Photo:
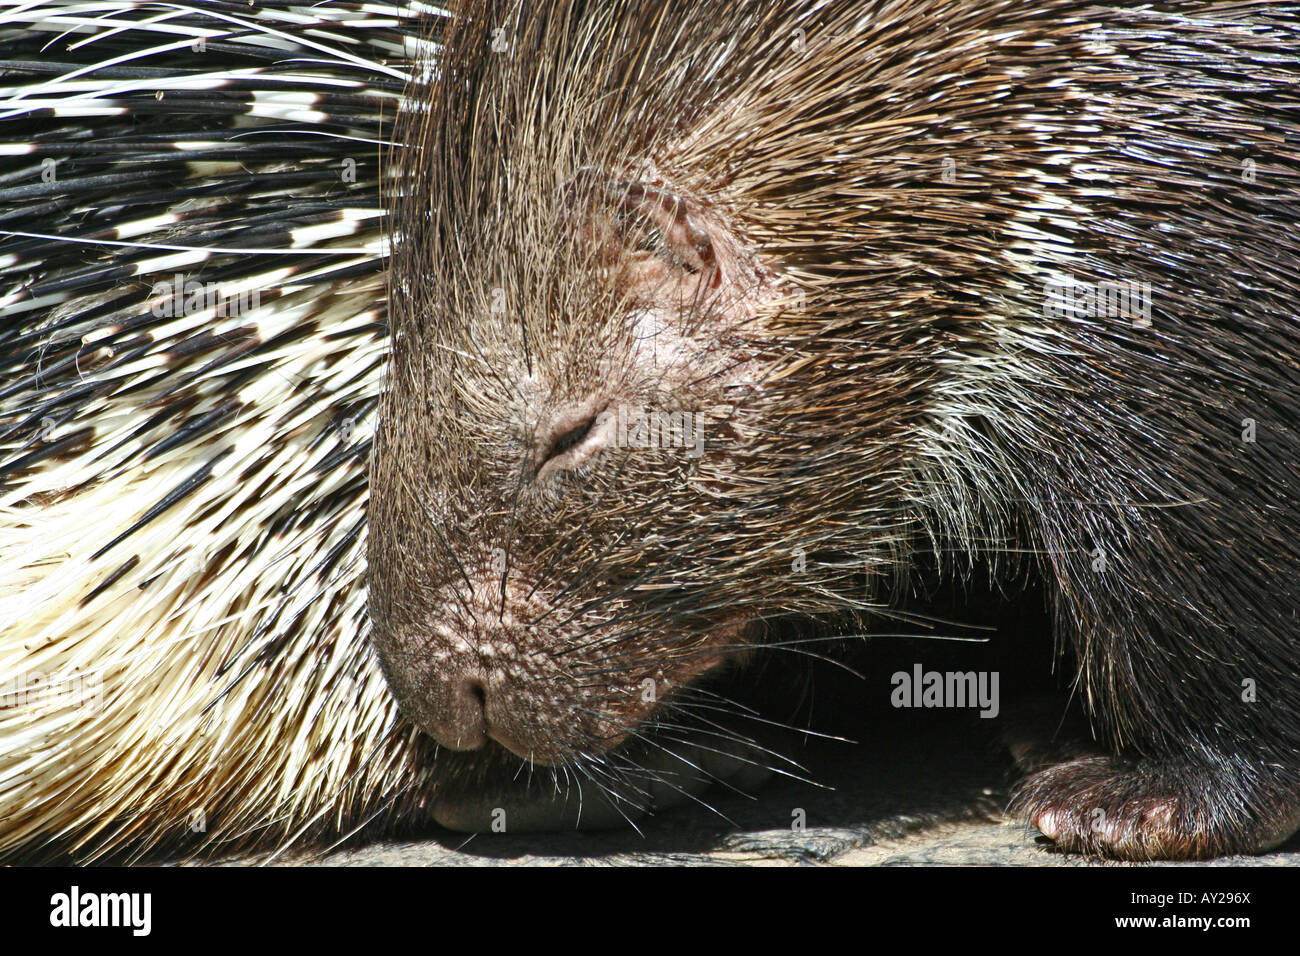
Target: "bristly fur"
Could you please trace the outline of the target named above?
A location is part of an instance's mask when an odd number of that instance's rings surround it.
[[[639,750],[712,701],[679,681],[757,642],[746,621],[884,612],[917,552],[944,556],[953,575],[1028,552],[1054,592],[1058,643],[1079,668],[1078,690],[1110,755],[1037,762],[1018,806],[1070,848],[1132,856],[1199,856],[1269,846],[1295,828],[1300,778],[1300,688],[1296,678],[1298,333],[1300,12],[1288,3],[961,1],[465,3],[452,31],[425,5],[0,1],[0,366],[0,678],[99,679],[101,702],[33,690],[0,708],[0,854],[93,856],[187,842],[211,852],[426,816],[435,772],[487,793],[522,767],[499,747],[446,759],[403,722],[365,642],[367,545],[379,645],[395,689],[417,721],[445,719],[411,702],[428,658],[449,662],[459,641],[507,656],[520,725],[560,767],[542,783],[635,789],[654,779]],[[602,279],[628,263],[595,208],[666,194],[740,274],[737,302],[692,299],[671,349],[647,364],[619,364],[647,340],[620,319],[637,292]],[[593,382],[633,404],[703,414],[705,456],[603,454],[540,478],[550,456],[577,446]],[[1151,327],[1109,318],[1044,318],[1044,282],[1149,281]],[[179,273],[229,294],[257,289],[258,307],[223,319],[210,308],[159,319],[153,287]],[[431,73],[435,25],[452,82],[402,89]],[[625,703],[648,680],[671,694],[649,713]],[[369,438],[377,419],[375,504],[367,512]],[[399,254],[390,286],[383,269],[390,210]],[[413,648],[414,630],[434,622],[452,637]],[[681,276],[683,248],[650,243]],[[625,733],[635,739],[610,756],[603,741]]]
[[[1300,679],[1296,674],[1298,390],[1300,218],[1300,15],[1291,5],[1200,2],[807,3],[639,2],[518,4],[484,0],[450,30],[428,106],[405,125],[402,177],[412,201],[397,210],[392,317],[396,346],[375,444],[369,548],[374,635],[387,676],[407,714],[451,748],[478,747],[490,736],[525,758],[560,764],[619,745],[705,668],[751,647],[754,621],[866,611],[885,603],[918,552],[931,552],[956,574],[1002,554],[1031,553],[1053,596],[1057,636],[1105,754],[1047,768],[1028,779],[1016,805],[1065,846],[1132,857],[1199,856],[1271,846],[1300,825]],[[702,458],[617,444],[607,419],[627,406],[700,415],[711,429]],[[1050,315],[1044,288],[1064,281],[1150,288],[1150,315]],[[802,551],[808,570],[790,574],[791,556]],[[861,571],[879,583],[864,600]]]
[[[171,2],[0,1],[0,465],[0,766],[0,852],[92,858],[115,849],[206,845],[210,853],[281,840],[309,827],[338,831],[380,810],[420,777],[366,643],[364,568],[366,462],[387,345],[383,265],[388,245],[380,164],[409,74],[437,12],[424,4]],[[203,301],[169,302],[177,278],[203,284]]]

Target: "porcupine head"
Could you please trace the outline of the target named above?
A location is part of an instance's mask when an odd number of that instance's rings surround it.
[[[392,277],[393,359],[374,459],[369,529],[374,637],[391,689],[414,724],[476,766],[510,753],[536,766],[596,762],[638,736],[650,719],[671,709],[698,677],[743,657],[757,615],[819,609],[805,579],[788,581],[794,555],[838,500],[848,506],[853,484],[887,472],[896,420],[877,414],[850,462],[798,436],[813,430],[773,369],[819,362],[814,345],[802,350],[801,290],[765,257],[738,210],[721,199],[710,179],[726,169],[700,164],[691,137],[702,124],[731,123],[723,104],[698,95],[715,44],[736,42],[723,25],[700,24],[699,53],[668,61],[664,47],[595,18],[521,17],[504,8],[458,21],[428,113],[411,118],[400,135],[405,184]],[[817,501],[795,491],[817,469],[830,477]],[[891,516],[882,514],[873,554],[887,552]],[[744,66],[717,83],[720,89],[749,79]],[[870,417],[874,398],[843,411]],[[644,70],[648,77],[633,90],[623,80]]]
[[[943,534],[995,543],[1012,524],[991,487],[1021,496],[1083,444],[1062,441],[1020,480],[974,421],[993,377],[1003,376],[1003,394],[1035,395],[1032,365],[996,359],[1015,310],[1013,212],[1041,205],[1041,184],[955,199],[943,172],[955,148],[928,128],[936,101],[956,117],[991,108],[975,82],[954,91],[951,77],[1004,76],[984,45],[941,39],[981,35],[980,12],[913,4],[908,69],[861,56],[852,5],[560,3],[526,13],[511,4],[473,3],[446,36],[438,72],[400,126],[393,160],[401,168],[391,280],[392,361],[373,452],[368,533],[373,642],[402,714],[437,743],[450,775],[485,787],[522,766],[601,787],[644,764],[638,744],[655,736],[671,751],[701,678],[742,662],[773,620],[855,614],[906,564],[912,546]],[[1136,840],[1134,854],[1190,853],[1277,841],[1295,812],[1259,838],[1188,844],[1191,816],[1169,844],[1142,844],[1143,820],[1170,821],[1187,807],[1107,764],[1074,774]],[[1028,161],[1011,119],[989,125],[981,146],[985,170],[1022,169]],[[1057,427],[1052,411],[1040,405],[1014,442]],[[1168,775],[1186,793],[1212,790],[1193,771]],[[1111,716],[1119,731],[1141,736],[1143,717]],[[1174,737],[1187,727],[1166,715],[1147,723]],[[474,830],[483,823],[445,811],[441,818]],[[1014,429],[994,413],[985,428]],[[1051,30],[1043,16],[1023,29]]]

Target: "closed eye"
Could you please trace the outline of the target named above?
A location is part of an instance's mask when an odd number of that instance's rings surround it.
[[[594,416],[559,437],[554,443],[543,461],[548,461],[563,454],[570,449],[581,443],[589,434],[595,422]]]

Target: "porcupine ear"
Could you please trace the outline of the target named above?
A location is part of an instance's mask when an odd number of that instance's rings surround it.
[[[634,299],[661,298],[675,293],[686,303],[715,291],[726,277],[724,245],[726,241],[725,229],[702,212],[693,201],[664,187],[614,177],[595,167],[584,167],[562,187],[564,214],[573,227],[579,246],[590,252],[601,267],[614,269],[617,288]]]

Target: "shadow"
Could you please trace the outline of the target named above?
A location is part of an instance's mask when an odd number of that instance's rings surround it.
[[[743,794],[717,784],[691,802],[617,830],[518,834],[461,834],[433,827],[383,837],[391,847],[393,840],[429,842],[430,862],[507,862],[539,857],[623,863],[701,862],[698,855],[725,850],[799,861],[817,861],[946,822],[999,820],[1015,777],[1011,759],[999,739],[1012,698],[1037,696],[1055,689],[1046,617],[1034,599],[1011,607],[985,592],[974,600],[985,619],[974,624],[934,626],[932,634],[978,638],[979,642],[891,636],[840,641],[827,655],[834,661],[801,659],[799,667],[790,667],[790,655],[771,652],[716,690],[771,719],[845,740],[789,732],[770,747],[798,762],[808,782],[774,774],[761,787]],[[926,670],[999,673],[998,715],[983,719],[975,709],[895,707],[895,674],[912,675],[917,667]],[[363,836],[348,843],[352,849],[371,841]],[[969,593],[953,599],[953,603],[970,602]],[[438,859],[434,846],[450,855]]]

